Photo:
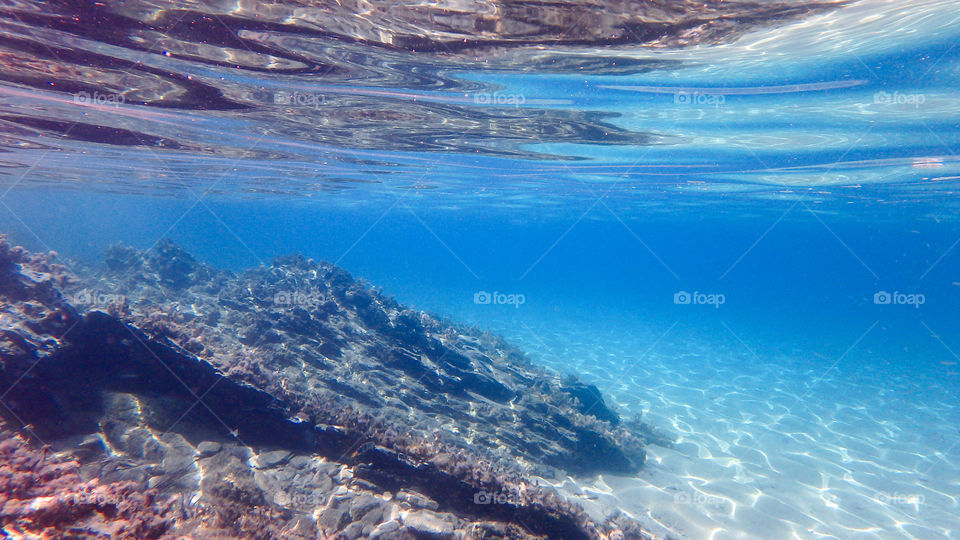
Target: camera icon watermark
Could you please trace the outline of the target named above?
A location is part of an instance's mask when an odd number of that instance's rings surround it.
[[[526,302],[526,295],[513,293],[509,294],[496,291],[492,293],[482,290],[473,294],[473,303],[477,305],[504,305],[511,306],[518,308]]]
[[[508,491],[495,492],[481,491],[474,493],[474,504],[488,505],[495,504],[504,504],[521,505],[520,497],[518,492],[506,492]]]
[[[81,91],[73,94],[73,103],[81,105],[107,105],[118,106],[125,103],[125,98],[122,94],[108,93],[101,93],[97,90],[92,93]]]
[[[273,103],[277,105],[281,105],[301,107],[309,107],[318,108],[326,104],[326,95],[317,93],[304,93],[297,91],[291,92],[279,91],[273,93]]]
[[[695,92],[680,91],[673,94],[674,103],[680,105],[687,105],[701,107],[711,107],[718,108],[725,103],[725,95],[721,94],[713,94],[694,91]]]
[[[925,103],[926,99],[925,95],[921,93],[901,93],[897,91],[890,93],[883,91],[878,91],[873,96],[873,100],[874,104],[889,105],[911,105],[916,108]]]
[[[313,293],[308,293],[293,291],[280,291],[274,294],[273,302],[275,306],[282,307],[291,307],[316,308],[322,303],[323,299],[319,294]]]
[[[873,296],[873,303],[876,305],[911,305],[916,308],[925,303],[926,299],[924,294],[918,293],[902,293],[898,291],[891,293],[884,290],[876,292]]]
[[[703,293],[696,291],[691,293],[684,290],[676,292],[673,296],[673,303],[676,305],[707,305],[712,306],[717,309],[726,302],[726,298],[724,294],[718,293]]]
[[[488,105],[513,106],[518,107],[526,102],[526,97],[522,94],[498,93],[480,93],[474,95],[473,100],[475,104]]]

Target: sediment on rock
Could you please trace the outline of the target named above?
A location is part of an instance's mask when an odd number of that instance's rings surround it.
[[[664,442],[664,437],[644,423],[624,422],[608,407],[597,389],[573,379],[568,381],[527,361],[521,352],[498,338],[454,325],[422,312],[408,309],[337,267],[296,256],[285,257],[235,276],[200,263],[166,240],[148,254],[120,246],[111,247],[109,260],[123,260],[96,276],[85,276],[69,289],[78,298],[108,299],[107,305],[91,306],[113,311],[154,338],[166,339],[228,373],[282,400],[293,414],[320,424],[338,424],[341,409],[368,415],[381,425],[403,425],[406,437],[459,446],[497,463],[542,463],[570,473],[635,472],[643,464],[646,441]],[[170,261],[190,261],[170,273]],[[468,444],[459,433],[475,435]]]
[[[540,0],[474,0],[403,5],[366,2],[322,0],[318,2],[285,1],[262,6],[252,5],[238,11],[218,4],[204,4],[201,11],[184,11],[182,4],[152,3],[148,6],[133,2],[104,5],[97,15],[122,27],[130,20],[139,20],[145,11],[156,13],[152,20],[159,30],[172,26],[166,18],[174,17],[202,28],[211,23],[205,18],[212,16],[239,35],[243,29],[259,34],[260,40],[250,41],[251,46],[262,46],[265,39],[274,34],[332,38],[401,50],[449,55],[461,53],[482,53],[494,48],[539,47],[591,47],[632,44],[660,47],[677,47],[728,42],[748,31],[778,25],[835,9],[848,3],[844,0],[796,0],[701,2],[686,0],[619,0],[603,2],[551,2]],[[276,46],[280,39],[266,42]]]
[[[657,432],[647,425],[621,421],[595,388],[573,380],[564,381],[524,360],[521,354],[497,339],[444,323],[429,315],[404,308],[333,266],[291,256],[237,276],[208,267],[166,241],[148,254],[121,247],[111,248],[103,273],[75,275],[50,260],[0,241],[0,384],[5,392],[0,416],[8,429],[4,448],[15,456],[41,452],[74,468],[78,478],[120,493],[150,493],[147,500],[130,499],[126,514],[112,506],[63,507],[60,521],[45,521],[16,510],[46,494],[21,492],[2,515],[4,528],[34,532],[78,527],[91,535],[158,537],[169,534],[260,534],[265,537],[313,537],[320,533],[346,538],[374,537],[601,538],[627,531],[637,539],[645,535],[621,515],[598,525],[575,504],[528,480],[527,474],[556,468],[565,472],[634,471],[642,464],[643,446]],[[488,495],[509,495],[490,505]]]

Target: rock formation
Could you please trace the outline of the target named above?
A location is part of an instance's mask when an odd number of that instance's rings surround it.
[[[6,465],[0,471],[0,519],[5,530],[22,534],[71,533],[108,537],[220,536],[377,538],[645,538],[639,527],[624,515],[593,520],[576,505],[531,480],[531,476],[635,471],[642,465],[645,443],[670,444],[662,434],[637,420],[625,421],[605,404],[597,388],[534,366],[504,341],[401,306],[334,266],[293,256],[235,275],[206,266],[167,240],[145,253],[120,245],[109,249],[104,270],[70,272],[47,256],[30,252],[0,241],[0,416],[3,420],[0,445]]]

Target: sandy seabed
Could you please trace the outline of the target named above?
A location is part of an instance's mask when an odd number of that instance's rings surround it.
[[[764,360],[743,344],[729,343],[725,345],[673,335],[616,332],[610,328],[558,327],[555,323],[544,327],[520,325],[513,336],[533,357],[557,369],[577,372],[610,394],[623,413],[643,411],[645,419],[678,435],[675,448],[648,447],[648,465],[635,477],[603,475],[588,479],[549,481],[579,499],[590,512],[602,513],[616,507],[639,519],[653,534],[684,539],[827,538],[927,539],[960,538],[960,445],[955,390],[957,379],[945,366],[940,380],[884,372],[881,368],[862,369],[872,357],[851,352],[840,362],[827,358],[784,357]]]

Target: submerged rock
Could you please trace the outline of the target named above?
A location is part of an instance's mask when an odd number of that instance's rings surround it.
[[[146,4],[139,2],[105,3],[97,14],[113,26],[123,27],[142,13],[152,13],[158,31],[166,29],[177,16],[202,30],[213,23],[204,19],[201,15],[214,16],[239,35],[244,28],[255,28],[262,33],[280,30],[406,50],[448,55],[494,48],[567,46],[576,47],[633,44],[666,47],[711,44],[727,41],[757,27],[777,25],[830,10],[846,4],[844,0],[793,0],[702,2],[690,0],[617,0],[603,3],[493,0],[468,0],[398,5],[380,2],[322,0],[309,2],[287,0],[238,10],[216,4],[205,6],[203,12],[192,12],[182,4],[165,1]],[[192,49],[191,55],[202,54]],[[181,39],[193,37],[185,33]]]
[[[167,268],[163,257],[192,263],[179,288],[167,287],[151,273],[109,270],[83,283],[90,289],[108,290],[127,299],[130,321],[155,336],[162,336],[250,384],[287,401],[316,423],[338,424],[334,406],[359,411],[388,426],[402,425],[409,435],[427,441],[444,441],[501,463],[539,462],[574,473],[634,472],[643,464],[646,425],[622,426],[618,415],[606,405],[597,388],[577,381],[561,383],[557,375],[526,362],[520,352],[498,339],[444,322],[428,314],[409,309],[380,294],[337,267],[296,256],[285,257],[235,276],[205,266],[165,240],[154,251],[142,253],[132,268]],[[469,444],[443,425],[476,435]]]
[[[619,424],[620,420],[618,415],[607,407],[598,388],[593,385],[587,385],[577,381],[573,381],[561,387],[561,390],[577,400],[576,410],[582,414],[588,414],[600,420],[606,421],[615,426]]]
[[[164,503],[137,505],[131,513],[178,535],[290,538],[339,533],[348,537],[468,536],[473,531],[506,530],[501,537],[522,538],[529,534],[563,538],[600,538],[625,526],[593,523],[579,507],[525,479],[525,468],[555,467],[573,473],[632,472],[642,465],[645,444],[653,430],[641,423],[621,423],[593,386],[561,381],[555,374],[529,364],[502,340],[461,328],[396,304],[333,266],[292,256],[236,276],[210,268],[167,241],[146,253],[113,248],[105,272],[73,276],[45,257],[0,243],[0,383],[5,390],[2,425],[22,430],[22,435],[8,435],[20,453],[31,451],[31,442],[47,442],[58,459],[76,460],[79,476],[109,486],[136,486]],[[40,533],[48,526],[21,513],[4,515],[11,525]],[[477,503],[480,493],[512,493],[506,504]],[[77,513],[52,526],[66,528]]]

